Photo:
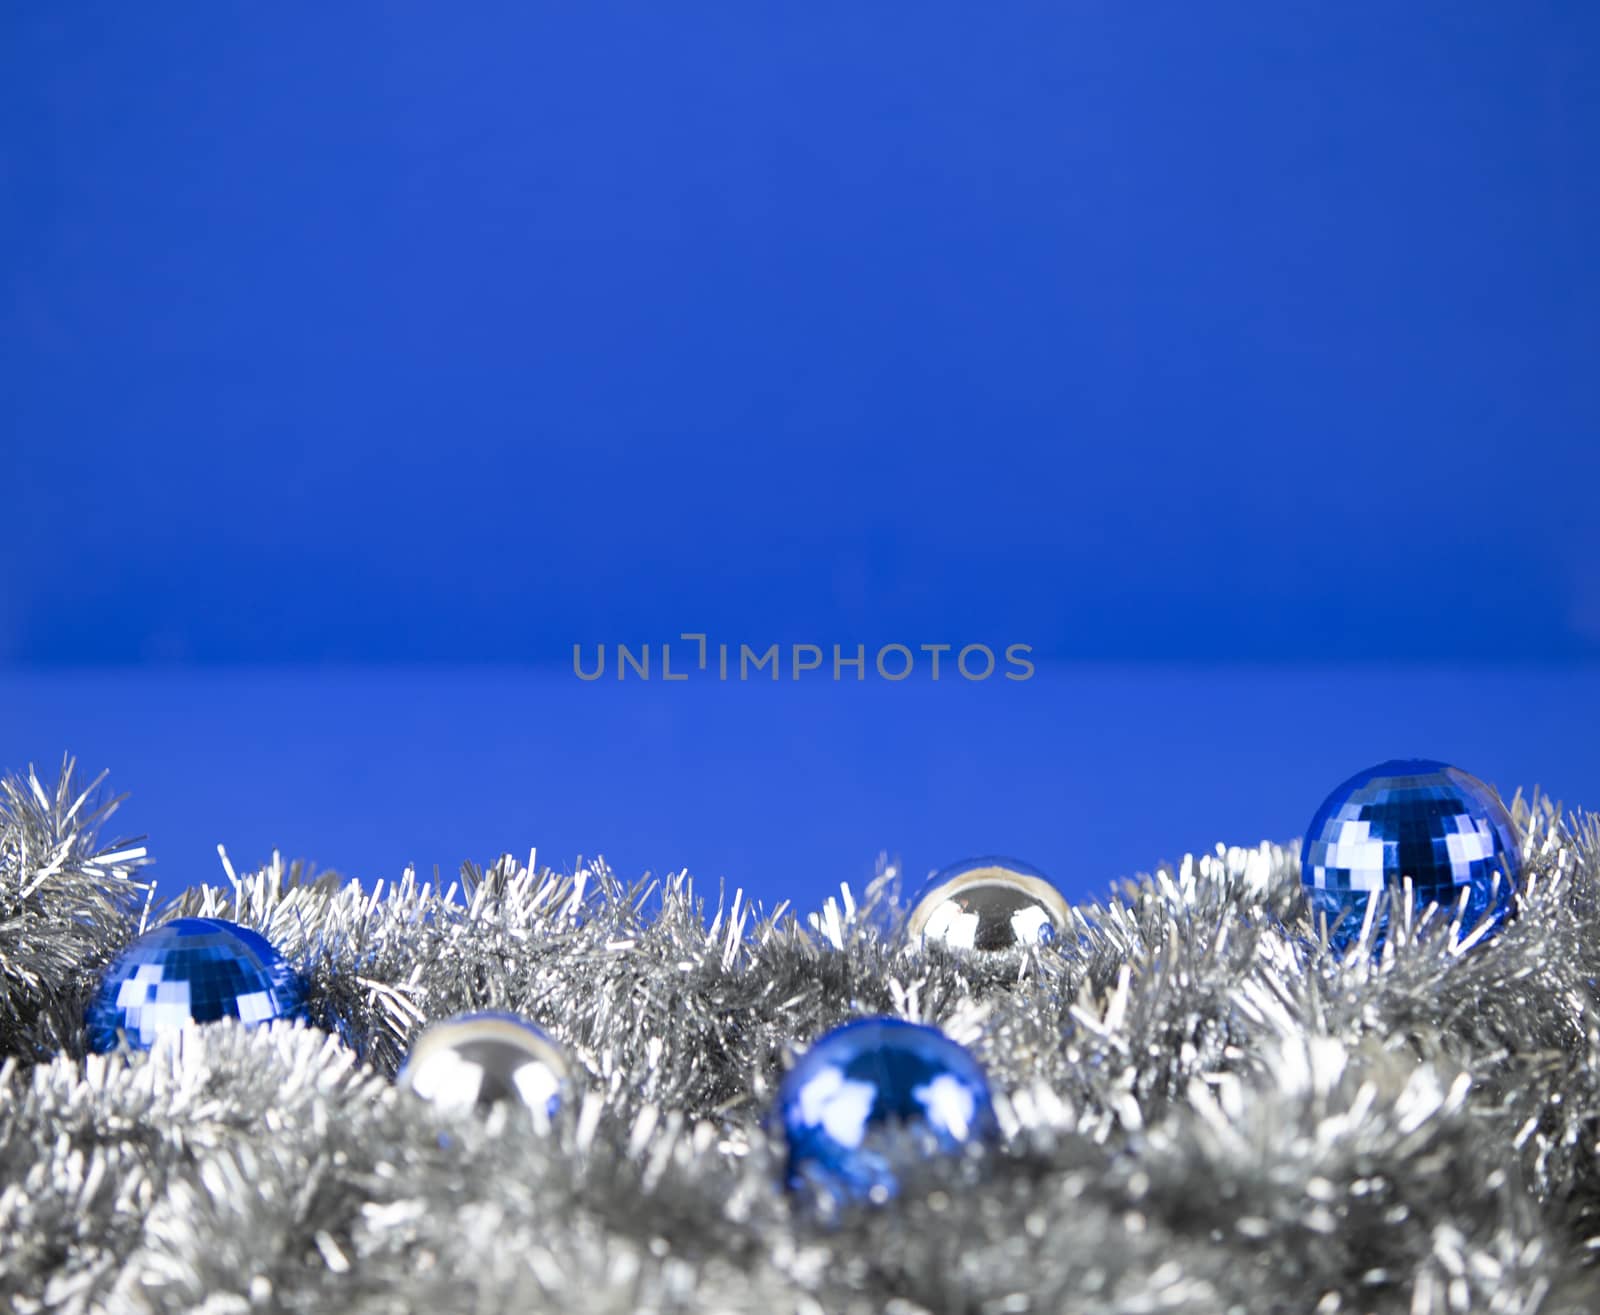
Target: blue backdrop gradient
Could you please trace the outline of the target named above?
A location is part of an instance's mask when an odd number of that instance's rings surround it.
[[[280,850],[370,881],[397,877],[406,863],[453,878],[458,864],[538,848],[541,861],[569,871],[578,857],[602,854],[623,877],[688,868],[713,895],[719,881],[805,908],[871,876],[880,851],[898,858],[912,882],[961,857],[1002,851],[1042,867],[1073,897],[1105,892],[1114,879],[1212,846],[1298,838],[1328,791],[1357,770],[1395,753],[1425,753],[1463,764],[1506,792],[1538,784],[1566,803],[1593,808],[1600,797],[1600,765],[1591,728],[1600,724],[1600,681],[1592,671],[1072,667],[1019,684],[641,683],[582,686],[567,676],[513,669],[0,673],[7,759],[53,771],[63,746],[113,771],[112,784],[134,794],[117,820],[121,831],[149,834],[163,891],[224,878],[215,847],[223,842],[241,872]]]
[[[619,5],[568,6],[8,6],[0,23],[0,667],[0,764],[77,751],[142,796],[134,821],[187,879],[216,839],[257,860],[272,843],[371,875],[538,843],[554,856],[604,849],[622,868],[687,866],[803,897],[899,848],[913,868],[999,848],[1092,883],[1198,844],[1295,835],[1327,788],[1370,760],[1442,756],[1503,785],[1536,781],[1600,802],[1600,766],[1572,742],[1594,719],[1600,640],[1600,62],[1600,8],[1561,3]],[[572,643],[663,642],[688,629],[739,642],[1033,644],[1042,678],[1015,688],[582,688],[568,676]]]

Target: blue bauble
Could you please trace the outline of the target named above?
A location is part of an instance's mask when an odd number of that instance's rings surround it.
[[[1514,822],[1493,789],[1472,775],[1446,764],[1427,760],[1393,760],[1367,769],[1338,786],[1321,806],[1308,829],[1301,853],[1301,877],[1315,911],[1326,914],[1332,947],[1341,952],[1358,936],[1371,893],[1409,876],[1418,910],[1436,902],[1453,918],[1464,889],[1467,893],[1463,928],[1470,930],[1486,917],[1497,929],[1511,913],[1513,889],[1520,877],[1520,847]],[[1387,915],[1379,914],[1376,932],[1385,930]]]
[[[543,1126],[554,1118],[573,1088],[569,1067],[560,1049],[542,1030],[516,1015],[495,1010],[463,1015],[428,1027],[415,1043],[396,1079],[399,1085],[442,1108],[452,1110],[475,1108],[483,1111],[502,1101],[528,1109],[536,1126]]]
[[[822,1036],[785,1077],[778,1092],[778,1112],[788,1152],[787,1179],[793,1189],[811,1185],[831,1198],[885,1200],[899,1191],[897,1171],[916,1158],[957,1152],[967,1143],[992,1137],[997,1129],[986,1075],[971,1054],[934,1027],[887,1018],[874,1018],[847,1023]]]
[[[225,920],[212,918],[178,918],[140,936],[107,968],[86,1013],[88,1042],[92,1051],[105,1053],[116,1048],[121,1033],[134,1049],[148,1049],[159,1032],[232,1016],[251,1026],[279,1019],[306,1018],[306,982],[260,933]]]
[[[962,861],[935,874],[917,895],[906,928],[908,938],[916,943],[935,942],[954,950],[983,952],[1012,950],[1050,943],[1068,926],[1069,912],[1061,893],[1042,872],[1016,859],[988,857]]]

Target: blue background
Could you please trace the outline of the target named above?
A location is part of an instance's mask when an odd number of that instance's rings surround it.
[[[1540,782],[1575,803],[1599,802],[1600,495],[1600,10],[1582,4],[645,5],[430,7],[9,7],[0,18],[0,465],[0,764],[78,754],[136,793],[126,824],[150,834],[167,884],[215,877],[215,842],[252,864],[277,845],[370,878],[538,845],[549,862],[602,851],[624,872],[680,868],[809,903],[891,850],[914,872],[974,850],[1019,851],[1079,893],[1191,847],[1296,835],[1327,788],[1365,763],[1398,754],[1448,757],[1507,788]],[[581,685],[569,675],[572,643],[663,642],[688,629],[736,642],[1033,644],[1041,676],[1022,685]]]

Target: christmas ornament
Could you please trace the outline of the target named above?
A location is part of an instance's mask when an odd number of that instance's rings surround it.
[[[1497,929],[1511,913],[1513,888],[1520,876],[1520,846],[1513,821],[1493,789],[1474,776],[1444,763],[1426,760],[1393,760],[1352,776],[1327,797],[1310,824],[1301,849],[1301,879],[1316,912],[1326,915],[1332,948],[1342,952],[1359,935],[1370,896],[1390,882],[1410,878],[1418,910],[1437,902],[1453,916],[1465,892],[1464,930],[1474,928],[1485,918]],[[1388,919],[1382,912],[1375,923],[1379,941]]]
[[[514,1015],[501,1012],[478,1012],[463,1015],[427,1028],[415,1045],[396,1079],[401,1086],[446,1109],[487,1108],[502,1100],[525,1106],[541,1127],[554,1117],[571,1087],[569,1068],[560,1050],[541,1029]]]
[[[306,986],[303,979],[265,937],[246,927],[217,918],[185,917],[157,926],[134,941],[105,971],[87,1010],[87,1038],[91,1050],[103,1053],[114,1049],[123,1036],[134,1049],[148,1049],[159,1032],[233,1016],[249,1026],[280,1019],[305,1019]]]
[[[565,874],[509,857],[441,884],[405,871],[377,890],[278,862],[178,896],[180,914],[231,908],[252,926],[295,926],[295,943],[316,947],[313,1017],[340,1018],[343,1038],[314,1029],[198,1028],[181,1064],[84,1063],[58,1043],[84,1024],[77,986],[113,957],[128,924],[112,845],[95,840],[90,810],[27,782],[0,790],[0,1311],[103,1310],[182,1315],[199,1310],[718,1312],[961,1310],[1374,1312],[1378,1315],[1595,1315],[1600,1053],[1590,1042],[1600,961],[1600,818],[1532,798],[1524,815],[1516,929],[1484,956],[1390,935],[1393,970],[1342,975],[1335,991],[1307,980],[1299,926],[1281,915],[1302,898],[1299,841],[1202,854],[1073,907],[1065,935],[1087,950],[974,999],[972,963],[934,952],[909,963],[886,956],[881,928],[903,912],[890,874],[808,919],[739,902],[710,929],[703,894],[684,873],[625,880],[598,862]],[[939,1157],[900,1172],[892,1206],[816,1228],[813,1187],[774,1202],[756,1164],[784,1152],[778,1102],[748,1098],[774,1051],[897,998],[962,1035],[980,1019],[1003,1154]],[[440,1019],[478,1006],[486,982],[512,1007],[560,1019],[597,1075],[568,1136],[505,1140],[401,1118],[373,1071],[399,1068],[423,1001]],[[868,1125],[861,1144],[881,1152],[889,1126]]]
[[[1064,929],[1070,917],[1062,895],[1041,872],[1015,859],[989,857],[965,861],[941,870],[928,882],[907,923],[907,935],[913,942],[936,941],[956,950],[996,951],[1049,943]]]
[[[872,1018],[844,1024],[823,1036],[799,1060],[780,1085],[777,1108],[788,1150],[787,1176],[790,1187],[814,1186],[835,1198],[885,1200],[899,1192],[897,1171],[914,1157],[955,1152],[966,1143],[993,1135],[996,1125],[986,1077],[973,1056],[934,1027],[888,1018]]]

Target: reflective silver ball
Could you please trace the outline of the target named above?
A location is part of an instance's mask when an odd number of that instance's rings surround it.
[[[932,940],[955,950],[1002,951],[1050,943],[1066,928],[1070,919],[1066,902],[1054,885],[1040,871],[1012,858],[989,857],[969,860],[944,869],[931,878],[914,907],[907,926],[908,937],[916,945]]]
[[[505,1100],[529,1110],[537,1126],[546,1127],[571,1092],[571,1072],[563,1054],[543,1031],[515,1015],[496,1011],[464,1015],[429,1027],[416,1042],[397,1077],[398,1085],[445,1109],[487,1108]]]

